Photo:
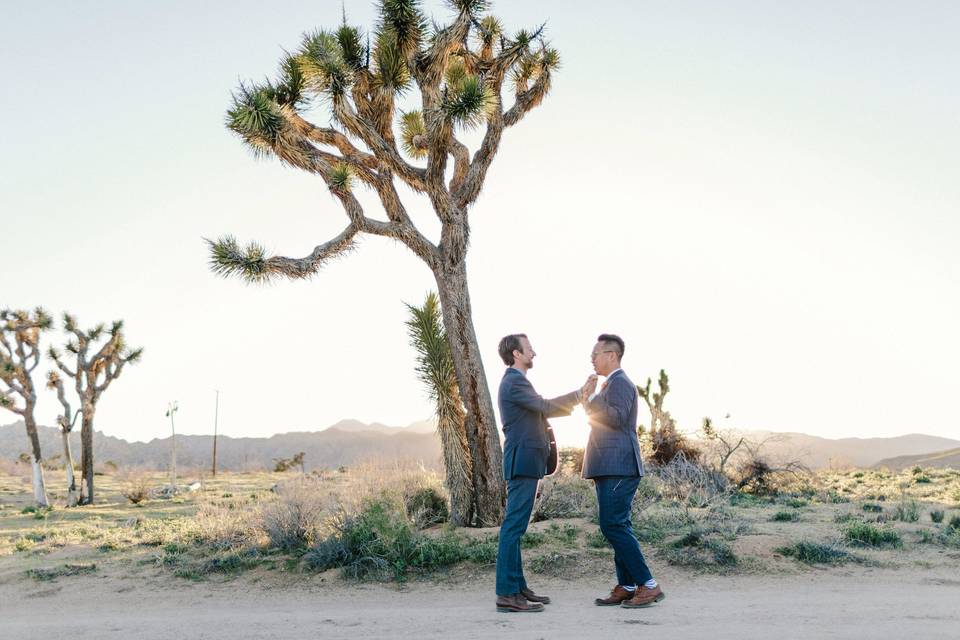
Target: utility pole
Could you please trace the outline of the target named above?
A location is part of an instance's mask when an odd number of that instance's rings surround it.
[[[178,403],[175,401],[169,403],[166,416],[170,418],[172,435],[171,442],[171,489],[173,493],[176,493],[176,446],[175,439],[174,416],[178,409]]]
[[[218,407],[219,403],[219,390],[215,390],[216,394],[215,409],[215,420],[214,424],[213,447],[212,477],[216,477],[216,462],[217,440]]]

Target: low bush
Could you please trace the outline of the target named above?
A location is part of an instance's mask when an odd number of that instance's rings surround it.
[[[496,559],[496,538],[465,540],[451,530],[444,531],[440,536],[430,536],[417,530],[412,526],[403,510],[394,501],[381,497],[366,500],[359,512],[351,515],[341,514],[332,525],[331,533],[317,542],[305,553],[304,560],[309,568],[320,571],[340,567],[345,576],[357,579],[376,579],[390,577],[399,582],[405,581],[412,571],[426,572],[465,560],[487,564]]]
[[[880,505],[872,503],[866,503],[862,505],[862,511],[868,512],[879,513],[883,511],[883,507]]]
[[[704,568],[728,568],[737,564],[738,560],[728,542],[718,535],[716,530],[694,527],[684,535],[669,544],[663,552],[668,562],[675,565]]]
[[[933,510],[930,514],[931,521],[935,523],[941,523],[944,518],[944,512],[941,510]]]
[[[955,515],[948,521],[947,528],[952,529],[956,531],[960,531],[960,515]]]
[[[407,513],[413,523],[419,528],[424,528],[449,521],[450,513],[447,499],[436,487],[428,486],[416,490],[404,498],[405,505]]]
[[[897,547],[902,547],[902,542],[899,533],[893,529],[877,527],[873,524],[865,522],[851,523],[844,531],[844,538],[850,544],[859,546],[880,547],[888,546]]]
[[[795,522],[800,520],[800,514],[795,511],[779,511],[771,517],[771,521],[778,522]]]
[[[794,508],[801,508],[806,506],[809,504],[807,500],[796,498],[791,498],[783,503],[787,506]]]
[[[854,556],[846,551],[831,544],[824,544],[804,541],[800,541],[791,545],[775,549],[776,553],[793,558],[808,565],[823,564],[840,564],[854,560]]]
[[[96,565],[92,563],[87,564],[81,563],[68,563],[58,567],[48,568],[38,568],[30,569],[25,572],[27,576],[39,581],[52,581],[59,577],[77,575],[89,573],[96,571]]]

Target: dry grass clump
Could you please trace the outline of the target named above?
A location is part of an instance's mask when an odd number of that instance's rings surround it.
[[[132,472],[125,475],[124,479],[125,485],[121,490],[121,495],[126,498],[132,504],[140,504],[150,497],[150,490],[149,479],[147,475],[143,473]]]
[[[787,546],[776,548],[775,552],[788,557],[792,557],[802,563],[810,565],[825,564],[833,565],[860,560],[855,556],[833,544],[825,544],[807,541],[800,541]]]

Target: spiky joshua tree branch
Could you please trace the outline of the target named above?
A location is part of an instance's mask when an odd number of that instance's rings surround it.
[[[209,242],[211,270],[224,276],[237,276],[249,282],[310,277],[329,261],[351,250],[359,233],[389,237],[403,244],[430,267],[436,278],[460,392],[465,406],[477,491],[488,494],[478,505],[478,522],[495,525],[501,517],[503,490],[499,467],[502,454],[474,333],[466,281],[465,258],[469,243],[468,209],[477,199],[504,132],[542,102],[551,87],[552,74],[559,67],[559,54],[542,39],[542,28],[507,35],[498,19],[486,14],[489,3],[483,0],[449,0],[454,16],[446,26],[429,25],[416,0],[380,0],[378,21],[369,39],[361,29],[345,22],[335,29],[306,33],[297,51],[282,58],[277,79],[259,83],[242,83],[235,92],[225,122],[256,154],[276,157],[284,164],[318,176],[342,207],[348,221],[342,232],[303,257],[268,256],[263,246],[254,242],[243,246],[229,234]],[[438,240],[431,240],[413,224],[397,190],[397,179],[415,193],[425,195],[442,225]],[[387,219],[369,216],[354,194],[359,187],[375,192]],[[330,106],[331,126],[320,126],[305,119],[305,109],[321,101]],[[472,154],[456,133],[484,126],[482,142]],[[398,113],[397,97],[416,90],[420,108]],[[511,94],[506,107],[503,93]]]

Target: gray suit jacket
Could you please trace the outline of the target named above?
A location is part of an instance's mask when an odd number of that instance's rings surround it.
[[[607,379],[605,388],[592,400],[586,403],[585,407],[591,428],[584,456],[582,476],[587,479],[605,476],[642,476],[644,472],[637,431],[638,403],[638,389],[622,370],[618,370]]]

